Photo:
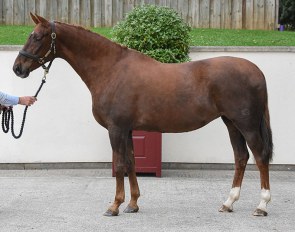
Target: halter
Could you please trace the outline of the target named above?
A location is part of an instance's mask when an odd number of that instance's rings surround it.
[[[20,49],[19,54],[31,59],[32,59],[40,64],[45,71],[45,73],[48,73],[49,70],[53,61],[53,58],[50,62],[46,68],[45,63],[45,59],[49,56],[52,51],[54,55],[55,53],[56,55],[56,37],[55,28],[55,24],[54,22],[50,22],[51,30],[51,43],[50,48],[43,57],[37,56],[39,55],[34,55],[23,50],[21,50]]]

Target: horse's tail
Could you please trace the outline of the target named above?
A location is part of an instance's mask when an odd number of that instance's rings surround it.
[[[273,148],[272,133],[270,125],[270,119],[268,105],[268,101],[266,96],[265,106],[264,107],[264,111],[260,127],[260,131],[263,143],[263,149],[262,158],[265,163],[268,163],[272,161],[273,155]]]

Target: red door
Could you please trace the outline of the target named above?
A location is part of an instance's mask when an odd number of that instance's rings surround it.
[[[133,131],[133,140],[134,148],[135,164],[136,172],[139,173],[155,173],[157,177],[161,177],[161,160],[162,138],[162,134],[158,132]],[[114,166],[113,168],[113,177],[114,175]]]
[[[135,159],[136,168],[136,172],[139,173],[155,173],[157,177],[161,177],[161,152],[162,138],[162,134],[157,132],[134,131],[133,134],[133,139]]]

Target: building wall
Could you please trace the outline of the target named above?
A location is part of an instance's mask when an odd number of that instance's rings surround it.
[[[56,59],[47,77],[47,81],[39,95],[38,100],[35,105],[29,108],[22,138],[16,140],[0,131],[0,144],[1,148],[0,163],[31,163],[54,162],[111,162],[111,149],[107,131],[96,123],[92,115],[90,94],[84,83],[74,71],[64,60]],[[191,54],[192,59],[197,60],[206,58],[226,55],[246,58],[255,63],[265,74],[268,86],[270,115],[273,132],[275,151],[273,163],[278,164],[295,164],[295,157],[294,153],[295,147],[295,136],[293,132],[295,125],[294,115],[295,111],[294,101],[295,97],[294,87],[295,83],[295,52],[216,52],[200,50]],[[233,154],[226,128],[221,119],[217,119],[206,126],[194,132],[175,134],[163,134],[162,162],[203,163],[233,163]],[[18,51],[0,51],[1,74],[0,78],[2,91],[17,95],[34,95],[41,82],[44,70],[40,69],[35,71],[25,80],[16,77],[12,70],[12,66],[17,55]],[[16,130],[19,128],[24,107],[14,106]],[[248,163],[253,163],[252,157]]]

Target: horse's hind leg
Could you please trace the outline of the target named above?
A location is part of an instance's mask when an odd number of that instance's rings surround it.
[[[257,216],[267,216],[267,209],[266,211],[267,204],[271,199],[270,191],[269,176],[269,161],[268,157],[264,158],[263,158],[262,154],[266,151],[264,151],[263,140],[259,131],[255,132],[249,132],[245,134],[245,135],[248,145],[252,152],[256,161],[256,163],[260,172],[261,186],[261,200],[258,206],[252,215]]]
[[[131,199],[128,205],[124,211],[126,213],[133,213],[138,212],[139,208],[137,204],[137,201],[140,195],[140,192],[136,176],[135,167],[135,162],[133,146],[132,133],[132,131],[130,131],[128,138],[127,152],[128,154],[128,163],[129,163],[127,171],[128,176],[129,180],[131,196]]]
[[[233,210],[233,203],[239,199],[242,181],[249,156],[248,150],[247,148],[245,139],[239,130],[234,126],[232,122],[225,117],[222,117],[222,118],[228,129],[229,134],[234,153],[235,161],[235,172],[231,190],[228,199],[224,202],[222,206],[219,210],[221,212],[232,212]]]
[[[270,192],[269,175],[269,163],[272,159],[273,149],[272,134],[270,125],[268,108],[265,103],[264,111],[261,115],[257,109],[256,111],[252,110],[254,112],[252,116],[247,118],[243,118],[243,120],[235,121],[235,123],[243,135],[247,143],[253,154],[260,172],[261,184],[261,199],[260,203],[256,209],[254,213],[255,216],[266,216],[267,214],[266,207],[271,198]]]

